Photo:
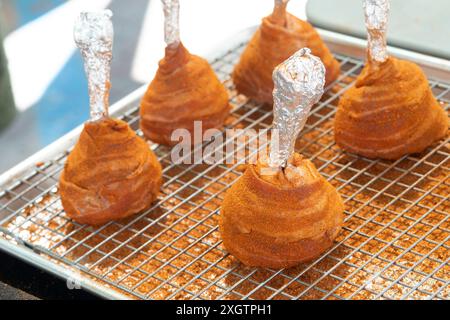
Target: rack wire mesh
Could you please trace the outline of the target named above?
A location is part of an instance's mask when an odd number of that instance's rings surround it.
[[[164,168],[165,183],[159,201],[149,210],[134,217],[95,228],[80,225],[65,216],[58,196],[57,183],[69,150],[65,150],[53,160],[39,164],[0,193],[0,235],[31,248],[36,252],[67,268],[76,268],[84,275],[133,298],[148,299],[448,299],[450,294],[449,246],[450,242],[449,198],[449,139],[439,142],[422,154],[408,156],[396,161],[371,160],[343,152],[334,144],[332,123],[339,98],[351,85],[363,66],[363,61],[346,56],[336,55],[342,65],[343,74],[326,92],[321,101],[313,110],[307,125],[297,144],[297,150],[313,161],[319,170],[342,194],[346,209],[345,226],[334,246],[324,255],[312,262],[287,270],[260,269],[245,267],[223,249],[217,225],[221,202],[227,189],[242,174],[241,165],[206,164],[176,165],[170,161],[170,151],[167,147],[152,145]],[[269,107],[257,105],[236,93],[229,75],[245,45],[241,44],[211,64],[229,89],[234,109],[226,127],[268,131],[271,125],[272,115]],[[450,84],[430,79],[433,91],[448,112],[450,98]],[[137,106],[122,116],[141,136]]]

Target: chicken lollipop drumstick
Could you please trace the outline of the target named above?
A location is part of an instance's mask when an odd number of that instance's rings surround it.
[[[113,27],[110,19],[112,14],[109,10],[97,13],[82,13],[76,23],[74,34],[76,43],[80,50],[85,61],[85,68],[88,79],[91,111],[91,118],[86,124],[74,149],[69,156],[60,179],[60,193],[62,204],[68,216],[77,222],[93,225],[97,225],[127,217],[148,208],[157,197],[162,179],[161,167],[157,159],[146,143],[136,135],[126,122],[110,118],[108,114],[108,101],[110,86],[110,66],[112,57]]]
[[[269,164],[261,161],[256,165],[250,165],[244,174],[227,192],[221,209],[220,228],[224,245],[228,251],[246,265],[259,267],[282,268],[290,267],[317,257],[330,247],[341,229],[343,221],[343,205],[341,197],[333,186],[320,175],[313,163],[294,152],[294,144],[307,119],[311,108],[322,96],[325,79],[325,70],[322,62],[311,54],[309,49],[302,49],[276,69],[273,76],[275,87],[274,94],[275,110],[274,128],[279,132],[279,141],[272,139]]]

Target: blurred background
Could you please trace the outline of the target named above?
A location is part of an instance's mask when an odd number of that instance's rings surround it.
[[[75,19],[80,11],[108,8],[114,12],[115,39],[112,79],[111,104],[151,80],[164,51],[163,16],[160,0],[0,0],[0,28],[3,39],[4,54],[0,55],[1,86],[0,99],[0,146],[3,151],[0,160],[0,174],[62,136],[87,120],[89,113],[87,85],[81,57],[73,42],[72,30]],[[181,31],[182,39],[192,53],[207,56],[225,40],[243,29],[259,24],[261,18],[269,14],[273,7],[273,0],[181,0]],[[296,0],[290,4],[290,11],[304,18],[306,1]],[[9,95],[6,65],[9,69],[13,98]]]

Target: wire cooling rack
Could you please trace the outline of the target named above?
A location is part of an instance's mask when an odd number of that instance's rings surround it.
[[[124,221],[110,223],[98,228],[82,226],[68,219],[63,211],[58,195],[57,182],[69,151],[63,152],[52,160],[38,165],[0,194],[0,235],[27,247],[65,268],[77,269],[82,274],[99,283],[100,287],[108,287],[132,298],[149,299],[448,299],[450,294],[449,239],[450,235],[449,206],[449,140],[439,142],[422,154],[405,157],[396,161],[371,160],[342,152],[335,144],[333,138],[333,120],[339,98],[351,85],[364,66],[361,60],[339,55],[343,75],[327,90],[320,103],[315,106],[305,129],[297,143],[297,151],[312,160],[320,171],[341,193],[345,202],[345,226],[334,246],[324,255],[312,262],[287,270],[258,269],[245,267],[223,249],[217,225],[221,202],[225,192],[242,173],[241,164],[191,165],[176,165],[171,162],[169,148],[152,145],[164,168],[164,186],[159,200],[150,210]],[[252,103],[235,91],[229,75],[243,48],[243,44],[213,62],[213,67],[229,89],[234,110],[226,125],[230,128],[255,129],[262,133],[270,129],[272,116],[270,108]],[[430,79],[430,83],[436,96],[448,111],[450,99],[450,85]],[[137,106],[122,117],[140,134]]]

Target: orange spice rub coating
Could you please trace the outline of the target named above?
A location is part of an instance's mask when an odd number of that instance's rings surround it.
[[[357,79],[356,84],[345,93],[340,100],[335,121],[335,138],[338,145],[346,150],[369,158],[398,159],[407,154],[420,153],[435,142],[446,136],[448,129],[448,118],[446,112],[435,98],[424,73],[416,64],[391,57],[380,65],[369,62]]]
[[[263,19],[262,24],[249,43],[242,55],[232,75],[233,80],[236,87],[239,92],[256,101],[262,103],[273,104],[273,92],[274,86],[272,76],[273,70],[280,64],[302,48],[307,47],[311,49],[312,53],[320,58],[324,64],[326,69],[326,84],[328,85],[337,79],[340,73],[340,64],[333,56],[315,29],[308,22],[301,20],[280,8],[281,12],[276,11],[270,16]]]
[[[333,186],[323,178],[312,163],[295,154],[287,168],[273,175],[262,175],[260,170],[266,166],[260,163],[256,166],[251,165],[240,179],[228,190],[222,206],[220,222],[220,229],[224,245],[228,251],[246,265],[258,267],[287,268],[315,258],[331,247],[343,224],[343,203],[341,197]]]
[[[124,218],[148,208],[156,199],[162,183],[162,168],[156,157],[147,144],[123,121],[112,119],[105,119],[97,122],[87,123],[73,151],[69,156],[60,180],[60,193],[63,206],[68,216],[79,223],[93,225],[100,225],[110,221]]]
[[[165,58],[160,62],[158,71],[154,79],[151,83],[141,103],[141,127],[146,137],[157,143],[168,145],[179,143],[171,141],[172,132],[177,129],[186,129],[193,134],[194,128],[194,121],[202,121],[203,130],[222,127],[231,109],[227,90],[217,77],[207,61],[197,56],[190,54],[182,44],[175,47],[167,47]]]

